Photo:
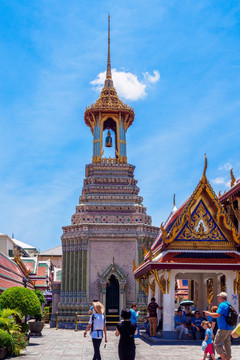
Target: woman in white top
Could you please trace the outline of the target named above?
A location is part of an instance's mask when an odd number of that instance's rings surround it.
[[[104,310],[105,310],[103,304],[99,302],[94,302],[93,305],[95,313],[94,314],[90,316],[89,322],[86,329],[84,333],[84,337],[86,337],[88,331],[91,327],[91,333],[94,350],[94,353],[93,360],[101,360],[100,350],[100,346],[102,341],[103,335],[104,333],[105,341],[106,344],[107,340],[106,325],[105,321]]]

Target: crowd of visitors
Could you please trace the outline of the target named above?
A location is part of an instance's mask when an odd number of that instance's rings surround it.
[[[193,314],[188,306],[183,310],[180,305],[174,318],[175,322],[175,329],[180,340],[183,335],[187,335],[194,340],[198,337],[203,340],[202,344],[203,356],[203,360],[206,360],[208,353],[211,360],[216,360],[215,351],[219,356],[220,360],[231,360],[231,336],[236,339],[240,334],[240,323],[233,329],[236,322],[238,314],[231,306],[227,300],[227,295],[224,291],[217,295],[219,298],[219,306],[213,306],[210,311],[203,310],[202,315],[198,309]],[[137,323],[138,318],[140,313],[137,309],[137,305],[133,303],[130,310],[124,309],[121,312],[122,322],[116,326],[115,335],[120,337],[118,349],[119,360],[135,360],[135,347],[134,338],[139,336],[139,329]],[[105,310],[103,305],[95,299],[88,313],[91,315],[86,329],[84,335],[85,337],[91,328],[91,334],[94,350],[93,360],[101,360],[100,347],[103,338],[107,344],[106,319],[104,315]],[[148,325],[146,329],[149,333],[149,337],[156,337],[157,331],[162,329],[162,307],[157,304],[154,296],[148,306]]]

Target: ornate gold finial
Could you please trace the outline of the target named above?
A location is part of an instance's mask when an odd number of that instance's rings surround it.
[[[233,173],[233,167],[230,171],[231,179],[231,186],[232,188],[235,184],[236,180]]]
[[[148,251],[146,247],[144,242],[142,246],[143,250],[143,256],[145,257],[148,252]]]
[[[173,200],[173,207],[176,207],[175,196],[175,195],[174,193]]]
[[[133,273],[135,271],[137,267],[136,264],[135,259],[133,259]]]
[[[153,257],[152,249],[150,245],[149,256],[149,261],[152,261]]]
[[[165,229],[163,225],[163,224],[162,222],[160,226],[162,233],[162,240],[164,243],[167,237],[167,231]]]
[[[202,180],[204,182],[206,182],[206,177],[207,163],[207,157],[205,153],[205,161],[203,173],[201,181]]]
[[[221,191],[220,189],[218,196],[219,198],[221,195]]]

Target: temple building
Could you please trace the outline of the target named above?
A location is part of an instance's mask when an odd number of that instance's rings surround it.
[[[145,308],[146,296],[142,289],[135,280],[132,270],[133,259],[139,265],[143,259],[143,243],[147,248],[157,236],[159,228],[152,226],[151,218],[146,212],[146,207],[142,204],[143,199],[139,194],[139,188],[133,174],[135,167],[127,162],[127,131],[134,120],[134,110],[119,99],[112,80],[110,54],[110,17],[108,23],[108,48],[107,67],[105,83],[98,100],[86,109],[84,116],[85,123],[90,128],[93,139],[93,146],[92,163],[86,165],[86,174],[82,191],[76,211],[71,220],[71,225],[63,227],[62,243],[63,261],[60,301],[58,306],[60,326],[72,321],[76,312],[84,314],[88,309],[93,299],[99,299],[105,306],[107,315],[118,315],[122,308],[128,306],[133,302],[137,302]]]
[[[158,303],[163,306],[163,337],[168,337],[170,332],[174,330],[174,318],[178,295],[186,295],[186,291],[178,294],[179,280],[188,280],[188,286],[187,291],[188,297],[200,311],[218,304],[217,294],[221,291],[226,291],[228,295],[228,300],[239,312],[240,278],[240,235],[239,231],[240,213],[240,182],[232,178],[231,189],[224,194],[217,196],[214,192],[206,177],[207,163],[207,158],[205,158],[205,164],[202,177],[193,193],[177,210],[176,205],[165,223],[161,225],[161,230],[153,243],[145,253],[143,262],[138,266],[134,265],[135,278],[150,299],[154,294]]]

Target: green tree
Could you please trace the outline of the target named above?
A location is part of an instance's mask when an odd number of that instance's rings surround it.
[[[34,292],[37,296],[41,304],[41,305],[46,303],[46,301],[45,296],[44,296],[42,291],[38,290],[34,290]]]
[[[17,309],[21,314],[26,316],[28,315],[35,316],[41,313],[41,305],[37,295],[31,290],[27,288],[19,287],[13,287],[4,291],[0,296],[0,303],[2,308],[4,308]]]

